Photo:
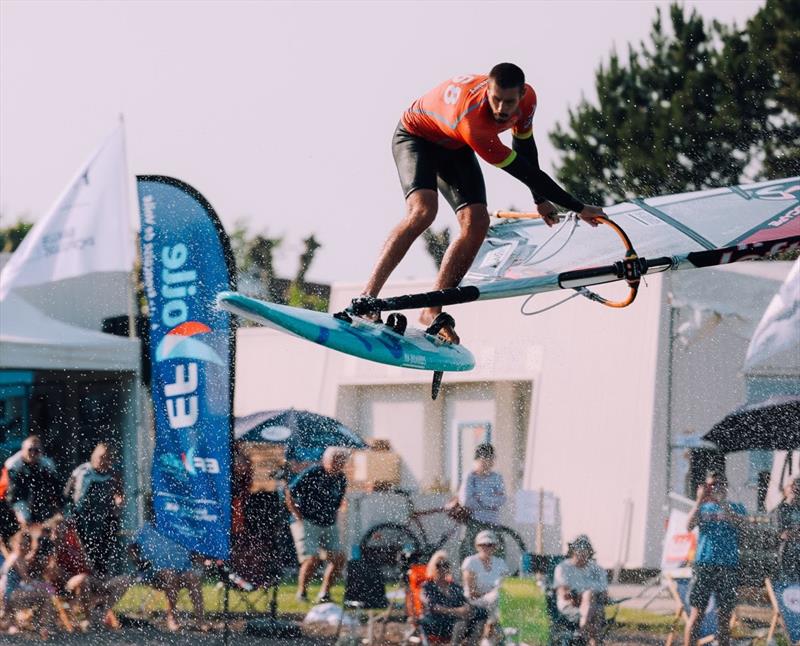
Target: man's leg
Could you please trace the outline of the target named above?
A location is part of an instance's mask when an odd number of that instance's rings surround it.
[[[377,296],[394,269],[404,257],[411,245],[433,222],[436,216],[438,205],[438,198],[436,190],[424,189],[417,189],[406,198],[406,214],[404,218],[392,231],[386,241],[376,264],[364,290],[365,295]]]
[[[684,642],[685,646],[692,646],[697,642],[699,629],[703,619],[704,614],[698,607],[691,607],[688,619],[685,626],[684,637]]]
[[[154,582],[158,588],[163,591],[167,600],[166,617],[167,629],[171,632],[177,632],[179,629],[179,625],[175,616],[175,612],[179,590],[179,584],[177,576],[175,572],[171,570],[160,570]]]
[[[329,551],[327,555],[328,557],[328,564],[325,570],[321,588],[319,594],[322,597],[328,596],[331,588],[344,567],[345,559],[344,554],[339,551]]]
[[[320,564],[320,560],[318,556],[307,556],[302,562],[300,566],[298,578],[298,595],[305,597],[307,592],[308,583]]]
[[[457,286],[465,275],[472,263],[484,240],[490,224],[488,209],[485,204],[470,204],[459,210],[457,214],[460,230],[458,237],[451,243],[445,254],[436,280],[434,284],[434,290],[444,289]],[[429,325],[441,311],[441,306],[435,306],[421,310],[420,320],[423,325]],[[458,335],[451,329],[446,327],[441,329],[443,338],[454,343],[459,341]]]
[[[717,639],[719,646],[729,646],[730,642],[730,626],[732,617],[736,603],[736,586],[737,580],[735,568],[729,567],[719,568],[719,575],[717,581],[716,593],[718,612],[718,626]]]
[[[200,577],[193,572],[184,572],[181,578],[181,587],[185,587],[189,594],[198,628],[203,629],[205,626],[204,602],[202,592],[202,585]]]

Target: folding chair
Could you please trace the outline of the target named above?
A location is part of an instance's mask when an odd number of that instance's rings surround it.
[[[765,578],[765,587],[773,610],[768,633],[766,639],[767,643],[772,643],[779,623],[790,644],[800,645],[800,581],[773,581],[769,578]]]
[[[449,641],[432,635],[428,635],[420,621],[423,615],[424,611],[421,595],[423,585],[427,580],[427,564],[414,564],[409,567],[404,578],[406,585],[405,608],[410,628],[402,642],[404,646],[410,643],[419,644],[423,646],[435,646],[449,643]]]

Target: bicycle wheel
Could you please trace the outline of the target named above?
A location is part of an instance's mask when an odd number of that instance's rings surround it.
[[[383,523],[373,527],[365,534],[360,543],[362,558],[370,561],[380,567],[387,583],[400,581],[406,566],[404,555],[406,557],[419,553],[420,547],[418,538],[404,526],[394,523]]]
[[[503,526],[496,526],[491,529],[497,534],[502,546],[502,557],[505,561],[510,571],[510,576],[518,576],[522,570],[522,563],[523,555],[527,552],[527,548],[521,536],[514,529]]]

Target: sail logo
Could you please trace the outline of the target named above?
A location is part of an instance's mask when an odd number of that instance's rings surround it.
[[[793,182],[788,185],[784,183],[765,187],[754,191],[754,195],[757,199],[766,200],[777,200],[779,201],[800,199],[800,183]]]
[[[176,358],[192,359],[211,362],[220,365],[225,365],[221,356],[210,346],[199,339],[195,338],[196,335],[212,332],[210,327],[200,322],[194,321],[186,321],[169,331],[158,344],[156,351],[156,361],[163,361]]]

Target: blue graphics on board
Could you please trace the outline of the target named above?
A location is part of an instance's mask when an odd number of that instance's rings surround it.
[[[155,525],[159,532],[194,551],[225,560],[229,554],[233,368],[235,339],[231,315],[214,307],[216,292],[235,288],[235,273],[228,240],[213,209],[199,193],[179,180],[157,176],[139,176],[137,182],[141,222],[142,277],[149,311],[152,378],[151,386],[155,426],[155,443],[152,470],[152,489]]]

